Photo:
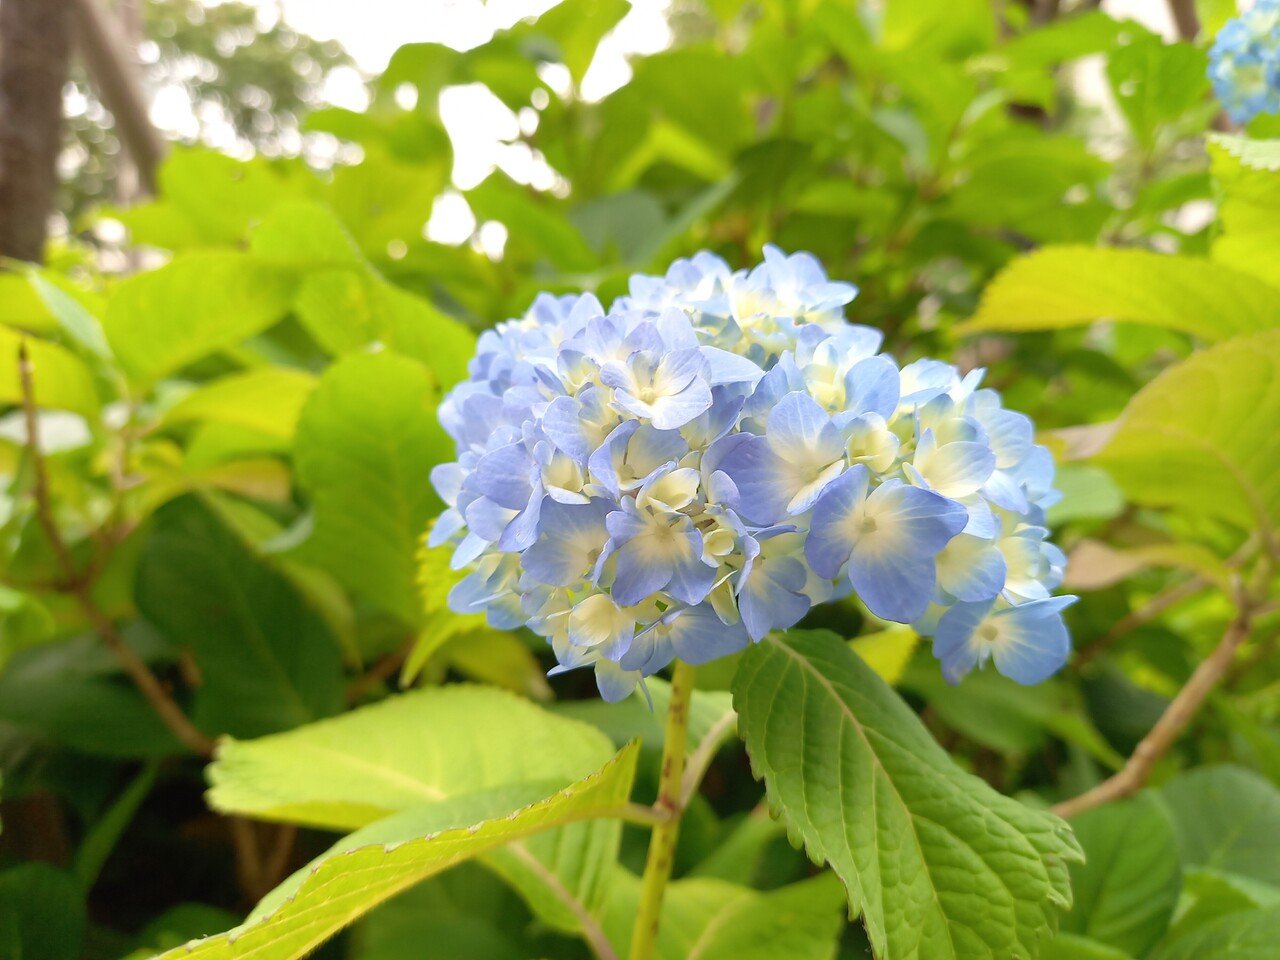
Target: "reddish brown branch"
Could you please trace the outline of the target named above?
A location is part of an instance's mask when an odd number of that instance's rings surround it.
[[[1170,703],[1151,730],[1137,746],[1121,770],[1083,794],[1054,806],[1052,811],[1065,818],[1084,811],[1133,794],[1146,784],[1154,766],[1169,750],[1185,730],[1205,701],[1229,670],[1237,650],[1249,635],[1252,623],[1253,608],[1248,597],[1242,597],[1237,613],[1214,650],[1196,669],[1188,681]]]
[[[214,742],[197,729],[173,699],[169,692],[144,661],[124,639],[109,616],[98,605],[92,594],[92,580],[82,571],[78,571],[70,550],[61,535],[54,517],[47,470],[39,437],[39,421],[35,400],[33,366],[24,340],[19,349],[19,371],[27,447],[31,457],[36,516],[61,570],[63,590],[74,598],[93,630],[98,634],[129,677],[177,740],[193,752],[206,758],[213,754]]]

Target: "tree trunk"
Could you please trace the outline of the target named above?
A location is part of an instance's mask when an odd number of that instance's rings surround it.
[[[63,86],[67,78],[72,31],[72,0],[0,0],[0,255],[39,263],[42,259],[49,217],[55,205],[58,186],[57,161],[60,149]]]

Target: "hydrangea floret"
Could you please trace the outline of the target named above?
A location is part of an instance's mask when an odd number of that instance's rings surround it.
[[[1064,557],[1047,539],[1044,510],[1055,501],[1052,460],[1026,416],[1004,409],[998,392],[979,387],[983,374],[925,358],[901,367],[883,352],[878,331],[847,322],[843,312],[858,290],[828,279],[815,257],[765,247],[763,265],[737,273],[709,252],[675,262],[664,277],[638,276],[607,312],[593,295],[539,297],[527,314],[482,335],[467,380],[453,389],[440,407],[441,422],[457,443],[457,461],[435,468],[431,478],[448,507],[432,529],[431,544],[453,543],[453,566],[468,572],[449,595],[453,610],[485,614],[496,628],[528,626],[551,641],[561,671],[591,665],[604,699],[618,700],[675,658],[697,665],[735,652],[770,632],[795,625],[816,605],[855,594],[872,614],[930,634],[944,673],[952,682],[986,661],[1021,684],[1042,681],[1065,663],[1070,643],[1060,614],[1075,598],[1050,596],[1063,577]]]
[[[1249,10],[1226,23],[1219,32],[1210,51],[1209,74],[1217,97],[1233,121],[1243,124],[1262,113],[1280,114],[1280,0],[1258,0]]]

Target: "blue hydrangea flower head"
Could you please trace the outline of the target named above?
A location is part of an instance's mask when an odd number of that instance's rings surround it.
[[[432,544],[452,544],[454,568],[467,571],[449,598],[458,613],[484,613],[499,629],[525,625],[549,639],[561,670],[592,667],[604,698],[617,700],[676,658],[696,665],[738,651],[772,631],[796,625],[815,605],[855,594],[873,615],[931,634],[944,674],[953,681],[986,662],[1021,683],[1036,683],[1060,668],[1070,650],[1061,610],[1075,598],[1051,596],[1063,578],[1064,556],[1048,540],[1043,511],[1056,500],[1051,456],[1034,442],[1031,420],[1002,406],[1000,395],[945,362],[924,359],[902,367],[880,350],[881,334],[843,316],[858,289],[829,279],[815,258],[766,246],[762,265],[738,272],[709,252],[675,262],[663,277],[638,276],[608,311],[594,296],[539,297],[526,315],[482,335],[466,381],[449,392],[440,409],[441,422],[456,442],[457,461],[435,468],[431,478],[448,507],[432,529]]]
[[[1243,124],[1262,113],[1280,113],[1280,0],[1258,0],[1248,11],[1229,21],[1222,27],[1210,51],[1209,75],[1217,97],[1233,121]]]

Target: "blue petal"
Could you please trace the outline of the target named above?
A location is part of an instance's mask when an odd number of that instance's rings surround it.
[[[733,446],[720,462],[719,469],[728,476],[738,489],[738,500],[734,508],[748,521],[761,525],[771,524],[786,515],[787,507],[794,493],[793,470],[774,452],[766,437],[751,436]]]
[[[497,448],[480,458],[473,472],[466,480],[466,487],[484,496],[501,506],[516,510],[522,509],[528,502],[534,465],[529,454],[522,443],[513,443]]]
[[[875,534],[893,537],[898,551],[916,556],[934,556],[957,534],[962,530],[968,521],[968,513],[962,505],[934,492],[903,484],[896,479],[885,482],[868,496],[867,512],[876,517],[878,528]]]
[[[941,661],[943,676],[951,683],[956,683],[979,663],[982,648],[970,642],[980,624],[986,617],[992,606],[991,602],[980,603],[959,603],[941,617],[933,642],[933,654]]]
[[[852,552],[855,540],[852,525],[855,513],[866,498],[870,477],[869,470],[859,463],[826,486],[814,507],[810,523],[810,531],[805,543],[805,555],[816,574],[827,579],[834,579]]]
[[[711,346],[702,346],[701,351],[702,356],[707,362],[707,379],[711,386],[726,384],[747,384],[753,389],[765,374],[764,370],[751,360],[734,353]]]
[[[968,602],[988,601],[994,599],[1004,587],[1008,568],[1004,557],[993,541],[961,534],[951,540],[938,556],[937,571],[939,586],[947,593],[961,601]]]
[[[767,434],[770,445],[779,457],[798,466],[811,463],[825,465],[841,457],[843,453],[843,440],[826,411],[807,393],[793,392],[784,396],[767,416]]]
[[[744,649],[750,641],[746,628],[741,622],[730,625],[723,624],[709,604],[703,604],[680,612],[669,627],[669,634],[676,656],[687,663],[696,665],[708,662]]]
[[[899,403],[900,381],[898,369],[892,361],[885,357],[875,356],[860,361],[853,366],[846,375],[845,383],[846,397],[846,409],[858,416],[873,412],[886,419],[893,415]]]
[[[874,551],[857,544],[849,561],[849,579],[855,590],[873,614],[882,619],[903,623],[908,623],[921,617],[928,607],[935,589],[935,563],[932,557],[910,557],[888,550]]]
[[[1002,641],[994,647],[992,658],[999,672],[1024,685],[1032,685],[1043,681],[1056,672],[1065,664],[1070,652],[1070,639],[1060,612],[1078,598],[1068,596],[1032,601],[998,612]]]

